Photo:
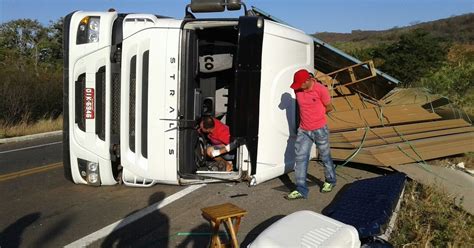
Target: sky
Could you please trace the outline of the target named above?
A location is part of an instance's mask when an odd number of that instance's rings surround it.
[[[382,30],[410,25],[415,23],[435,20],[468,13],[474,13],[474,0],[344,0],[248,0],[243,2],[249,7],[254,6],[286,22],[292,26],[301,29],[307,33],[324,32],[334,32],[349,33],[353,30]],[[46,25],[75,10],[94,11],[105,11],[112,7],[122,13],[149,13],[173,17],[179,19],[183,18],[185,6],[192,0],[0,0],[0,23],[22,18],[35,19]],[[214,16],[221,16],[233,17],[243,14],[243,10],[216,14]],[[197,17],[208,17],[209,15],[196,14]]]

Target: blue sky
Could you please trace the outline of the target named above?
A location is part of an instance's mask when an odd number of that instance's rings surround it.
[[[267,12],[308,33],[328,31],[333,32],[349,32],[353,30],[382,30],[391,28],[395,26],[406,26],[416,22],[422,22],[446,18],[451,16],[474,12],[474,0],[345,0],[246,0],[247,7],[255,6]],[[75,10],[105,11],[112,6],[120,12],[135,13],[151,13],[180,18],[184,17],[184,6],[191,0],[0,0],[0,22],[3,23],[14,19],[25,18],[36,19],[42,23],[47,24]],[[232,15],[239,15],[242,11]]]

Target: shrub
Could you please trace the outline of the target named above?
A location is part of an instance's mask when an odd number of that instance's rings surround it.
[[[430,36],[427,32],[420,30],[415,30],[409,33],[401,35],[400,39],[398,42],[388,45],[383,45],[375,49],[371,52],[371,56],[380,63],[375,64],[384,72],[400,80],[405,86],[409,86],[431,72],[441,67],[446,60],[446,56],[448,51],[448,46],[437,39]]]
[[[421,78],[416,84],[416,85],[428,88],[433,93],[442,95],[448,98],[457,105],[466,109],[474,109],[474,61],[468,61],[464,60],[446,63],[442,67],[437,70],[433,71],[425,77]]]
[[[13,125],[18,123],[35,121],[41,118],[55,118],[62,112],[62,69],[61,62],[62,56],[61,52],[62,20],[52,23],[49,27],[45,27],[36,20],[26,19],[20,19],[0,24],[0,125]]]
[[[37,72],[28,69],[28,66],[20,64],[17,69],[13,67],[6,67],[0,68],[0,77],[2,80],[0,90],[0,122],[7,124],[15,124],[24,121],[28,122],[37,120],[41,118],[56,118],[62,111],[62,74],[60,69],[52,68],[41,68]]]

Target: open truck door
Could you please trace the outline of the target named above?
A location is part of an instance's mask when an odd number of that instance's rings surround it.
[[[187,39],[182,50],[183,56],[181,75],[179,117],[182,117],[181,123],[188,123],[188,128],[180,130],[180,175],[193,178],[194,158],[193,148],[197,140],[197,132],[189,127],[200,116],[206,114],[217,116],[222,113],[226,124],[230,127],[230,137],[245,140],[245,144],[237,148],[233,162],[236,167],[232,173],[206,171],[198,169],[195,173],[202,178],[228,180],[250,180],[250,184],[254,185],[277,177],[292,170],[295,162],[294,147],[296,135],[296,105],[294,93],[290,88],[294,72],[301,68],[313,69],[313,43],[311,38],[300,31],[256,16],[243,16],[233,21],[223,20],[214,22],[195,20],[184,23],[183,38]],[[219,51],[232,54],[233,62],[230,70],[218,72],[207,72],[202,68],[206,58]],[[223,89],[228,98],[219,104],[218,93]],[[225,106],[222,112],[217,109],[219,105]],[[210,101],[210,110],[206,105],[205,100]]]
[[[299,30],[265,19],[264,24],[263,41],[261,57],[261,81],[259,99],[258,134],[258,143],[256,164],[252,166],[252,184],[258,184],[289,172],[294,169],[295,159],[295,146],[297,126],[296,98],[293,91],[290,87],[295,72],[302,68],[312,71],[314,67],[314,50],[312,38]]]

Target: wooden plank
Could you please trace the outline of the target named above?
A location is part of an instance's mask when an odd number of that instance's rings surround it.
[[[372,154],[380,154],[389,152],[393,151],[395,147],[399,146],[403,149],[411,149],[410,146],[415,147],[415,149],[440,144],[448,145],[452,141],[458,139],[462,140],[470,138],[472,143],[474,139],[474,135],[473,131],[468,133],[454,134],[450,135],[435,137],[428,138],[410,141],[411,142],[402,142],[393,144],[376,146],[374,147],[368,147],[363,150],[367,151]],[[470,145],[474,148],[474,143]]]
[[[381,145],[401,143],[401,142],[427,138],[448,135],[452,134],[456,134],[470,132],[474,132],[474,127],[462,127],[460,128],[456,128],[441,130],[426,132],[412,134],[408,134],[400,136],[390,137],[384,137],[380,136],[373,139],[365,139],[363,143],[363,147],[368,147]],[[331,147],[348,148],[356,148],[360,146],[362,141],[356,141],[352,142],[338,142],[330,143]]]
[[[356,76],[355,78],[354,72],[352,67],[350,67],[349,69],[348,67],[348,71],[351,79],[351,82],[353,82],[357,81]]]
[[[374,108],[379,107],[379,106],[372,103],[371,102],[362,100],[362,102],[366,109],[367,108]]]
[[[331,77],[319,71],[315,70],[315,78],[330,89],[330,95],[334,97],[336,96],[343,95],[349,95],[354,94],[349,88],[341,85],[338,86],[337,89],[332,87],[332,85],[337,84],[339,84],[339,82]]]
[[[394,106],[383,108],[362,109],[340,112],[333,112],[328,114],[328,126],[332,132],[365,127],[367,126],[374,127],[386,125],[424,121],[440,119],[441,117],[435,113],[431,113],[417,105],[403,105],[401,106]]]
[[[346,111],[354,109],[347,103],[347,101],[344,96],[339,96],[341,97],[334,97],[331,102],[332,102],[333,108],[334,106],[334,111]]]
[[[332,104],[334,107],[334,111],[338,112],[343,111],[348,111],[358,109],[364,109],[369,108],[364,104],[359,95],[344,95],[346,96],[342,96],[334,97],[332,100]],[[372,106],[374,105],[369,105]]]
[[[471,126],[472,125],[462,119],[455,119],[451,120],[444,120],[411,124],[399,125],[389,127],[385,127],[371,128],[366,136],[366,140],[377,139],[380,137],[384,137],[385,138],[398,136],[400,133],[404,135],[439,130]],[[365,131],[365,127],[355,131],[350,131],[335,133],[331,133],[330,142],[349,142],[360,141],[364,135]]]
[[[322,83],[326,86],[330,86],[334,84],[334,79],[326,74],[320,71],[315,70],[315,72],[314,74],[316,79]]]
[[[422,160],[427,160],[449,156],[474,151],[474,146],[472,140],[474,137],[473,132],[469,137],[462,138],[458,137],[453,137],[453,139],[448,140],[444,140],[440,142],[428,145],[422,146],[415,145],[415,151],[408,147],[403,147],[403,152],[399,149],[389,152],[382,154],[375,154],[376,159],[380,161],[384,166],[388,166],[392,165],[410,163]]]
[[[474,145],[473,141],[474,137],[474,132],[458,134],[418,140],[410,142],[411,146],[405,143],[401,143],[368,148],[362,148],[350,162],[364,163],[379,166],[388,166],[416,162],[416,160],[421,160],[418,155],[419,155],[425,160],[443,157],[468,152],[474,152]],[[331,154],[334,160],[345,160],[358,149],[349,149],[331,148]],[[414,147],[415,151],[411,148]]]
[[[383,166],[383,164],[379,161],[372,155],[360,152],[353,158],[352,158],[350,162],[361,163],[378,166]],[[334,161],[344,161],[348,159],[356,150],[357,149],[345,149],[331,148],[331,155]]]
[[[435,101],[441,98],[440,96],[433,95],[428,92],[424,89],[420,88],[397,88],[385,96],[379,101],[383,102],[386,105],[414,104],[422,105],[428,103]]]
[[[339,75],[348,73],[350,80],[349,82],[342,82],[338,81],[338,85],[334,85],[334,83],[332,88],[336,88],[342,86],[346,87],[344,86],[355,84],[372,78],[376,77],[375,69],[374,65],[372,61],[367,61],[351,65],[326,74],[326,76],[329,76],[333,78],[337,78],[338,76]],[[355,74],[355,70],[353,70],[361,67],[364,67],[369,68],[369,74],[366,76],[364,72],[359,79],[358,79]],[[359,72],[360,74],[360,69]]]
[[[339,86],[337,89],[335,89],[339,94],[344,95],[349,95],[354,93],[347,87],[343,86]]]

